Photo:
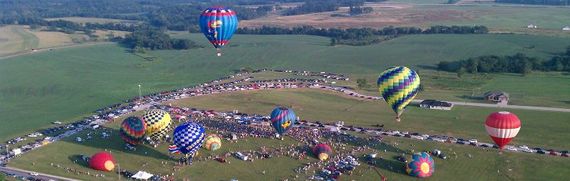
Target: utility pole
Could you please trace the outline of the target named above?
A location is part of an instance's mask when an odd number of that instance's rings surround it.
[[[139,104],[142,100],[142,95],[141,88],[141,84],[138,84],[139,99]]]

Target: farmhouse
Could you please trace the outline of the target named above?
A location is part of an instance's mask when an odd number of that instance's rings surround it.
[[[564,31],[570,31],[570,26],[566,26],[561,29]]]
[[[499,91],[489,91],[484,94],[484,99],[490,101],[495,102],[499,104],[504,104],[505,106],[508,102],[509,98],[509,94],[505,92]]]
[[[439,101],[435,100],[425,100],[420,103],[420,107],[423,108],[433,109],[442,110],[451,110],[453,106],[453,104],[448,102]]]

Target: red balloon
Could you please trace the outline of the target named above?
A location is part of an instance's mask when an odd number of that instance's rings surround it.
[[[500,149],[503,149],[505,145],[507,145],[518,133],[521,127],[521,123],[519,119],[515,114],[504,111],[499,112],[495,112],[490,114],[487,118],[485,123],[485,127],[487,132]]]
[[[114,168],[116,163],[113,157],[110,153],[106,152],[100,152],[95,154],[90,158],[89,165],[92,169],[103,171],[112,171]]]
[[[318,144],[313,148],[313,152],[319,159],[323,161],[328,159],[332,153],[333,150],[332,149],[329,145],[321,143],[319,144]]]

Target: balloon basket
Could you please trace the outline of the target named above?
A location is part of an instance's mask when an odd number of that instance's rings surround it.
[[[222,55],[219,51],[217,54],[218,58],[219,57]]]

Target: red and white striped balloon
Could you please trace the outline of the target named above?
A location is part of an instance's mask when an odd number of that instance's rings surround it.
[[[504,111],[499,112],[495,112],[490,114],[487,118],[485,123],[485,127],[487,132],[498,146],[501,149],[511,141],[518,133],[521,127],[521,123],[519,119],[515,114]]]

